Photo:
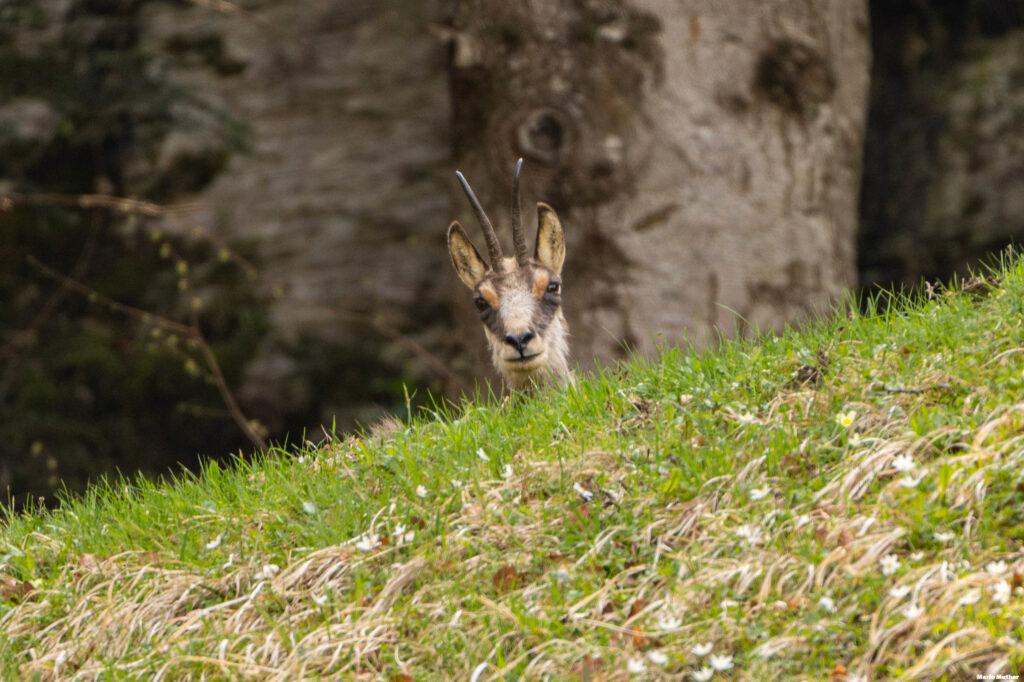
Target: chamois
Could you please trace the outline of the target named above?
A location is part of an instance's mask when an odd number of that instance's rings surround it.
[[[546,203],[538,202],[538,230],[533,256],[529,257],[521,221],[519,186],[523,160],[519,159],[515,168],[512,187],[512,223],[515,258],[505,258],[492,225],[475,194],[461,172],[456,171],[456,175],[471,204],[486,240],[490,263],[485,262],[457,220],[452,222],[447,231],[448,248],[454,268],[461,280],[473,293],[473,302],[479,312],[494,366],[512,389],[524,389],[537,382],[563,383],[571,380],[568,362],[568,328],[561,306],[561,272],[565,256],[564,231],[555,211]]]

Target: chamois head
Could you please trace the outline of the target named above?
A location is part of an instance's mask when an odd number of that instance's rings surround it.
[[[515,388],[525,388],[535,380],[565,381],[568,377],[568,329],[561,307],[561,271],[565,255],[564,234],[555,210],[543,202],[538,203],[538,231],[533,256],[529,256],[521,222],[519,195],[519,178],[523,162],[521,158],[516,165],[512,188],[512,221],[515,258],[504,258],[495,232],[480,203],[460,171],[456,174],[482,227],[487,244],[490,263],[485,262],[457,220],[448,228],[448,248],[458,277],[473,291],[473,301],[480,314],[494,365],[509,385]]]

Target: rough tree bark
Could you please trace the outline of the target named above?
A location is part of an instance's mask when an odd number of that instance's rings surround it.
[[[565,297],[576,359],[586,368],[591,358],[616,359],[630,346],[648,352],[658,343],[705,342],[738,329],[779,327],[823,306],[854,283],[857,196],[870,60],[867,9],[861,0],[771,0],[754,4],[737,0],[589,0],[507,3],[502,0],[458,0],[451,23],[450,42],[456,164],[469,177],[508,241],[508,183],[516,157],[525,156],[524,208],[541,199],[554,205],[566,228],[568,247]],[[452,293],[464,344],[482,354],[479,326],[463,292],[453,284]],[[453,182],[451,189],[458,216],[472,223],[467,205]]]
[[[450,329],[444,318],[445,281],[437,276],[445,260],[443,231],[448,206],[442,177],[449,157],[449,117],[443,52],[425,27],[441,15],[440,0],[335,3],[316,0],[234,3],[244,12],[214,11],[205,3],[145,3],[139,13],[140,44],[173,84],[202,96],[213,115],[243,122],[252,148],[230,158],[215,179],[191,197],[193,220],[229,243],[257,243],[263,283],[273,283],[280,293],[270,312],[274,333],[258,350],[239,392],[247,410],[278,431],[288,426],[315,429],[321,421],[349,428],[355,420],[369,421],[403,401],[402,380],[427,385],[464,386],[436,355]],[[210,120],[182,120],[154,156],[179,173],[211,154]]]

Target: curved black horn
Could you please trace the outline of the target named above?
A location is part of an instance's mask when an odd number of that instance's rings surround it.
[[[513,239],[517,264],[521,266],[525,265],[528,261],[529,257],[525,237],[522,226],[519,189],[520,183],[520,175],[523,164],[523,159],[519,158],[515,168],[512,187],[512,208],[511,213],[512,221]]]
[[[497,269],[500,265],[502,257],[501,247],[492,225],[480,203],[470,186],[463,175],[460,171],[456,171],[456,175],[464,191],[469,199],[475,214],[483,230],[487,246],[492,268]]]

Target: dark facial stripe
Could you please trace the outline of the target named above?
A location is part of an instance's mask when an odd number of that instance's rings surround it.
[[[495,308],[489,306],[481,311],[481,320],[486,328],[493,334],[499,338],[503,338],[505,335],[504,326]]]
[[[554,293],[546,293],[539,299],[539,304],[533,315],[531,322],[536,333],[541,334],[545,331],[557,313],[561,306],[561,298],[560,294]]]

